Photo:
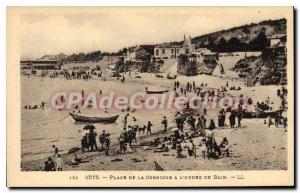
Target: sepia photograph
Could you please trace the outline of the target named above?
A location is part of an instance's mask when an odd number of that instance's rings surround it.
[[[238,186],[293,185],[294,165],[294,80],[293,7],[106,7],[7,7],[8,106],[8,146],[13,147],[8,149],[8,176],[19,173],[25,176],[37,175],[26,182],[18,182],[15,178],[7,178],[16,186],[30,184],[44,184],[38,181],[38,176],[49,177],[59,186],[68,181],[83,180],[82,187],[91,183],[102,186],[105,181],[122,186],[198,186],[202,183],[211,186]],[[270,175],[256,180],[259,175]],[[165,184],[159,185],[161,179]],[[64,178],[58,177],[67,174]]]

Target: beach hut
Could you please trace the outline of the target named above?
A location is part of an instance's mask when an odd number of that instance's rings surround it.
[[[155,161],[151,162],[147,167],[145,167],[144,171],[164,171],[164,169]]]

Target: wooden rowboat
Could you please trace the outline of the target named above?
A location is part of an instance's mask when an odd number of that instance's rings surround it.
[[[149,91],[147,87],[146,88],[146,93],[149,94],[162,94],[169,91],[170,90],[156,91]]]
[[[114,116],[110,117],[90,117],[77,115],[73,113],[69,113],[76,122],[94,123],[107,123],[105,124],[116,123],[114,122],[118,119],[119,115]]]
[[[269,117],[274,118],[279,115],[282,115],[280,114],[284,111],[282,110],[275,110],[277,111],[272,111],[256,112],[243,112],[242,114],[242,118],[247,118],[245,119],[250,118],[250,119],[253,118],[265,118]]]

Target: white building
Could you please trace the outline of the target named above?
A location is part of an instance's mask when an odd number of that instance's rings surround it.
[[[170,59],[176,59],[181,54],[187,54],[191,53],[195,51],[195,44],[192,44],[192,41],[190,35],[187,39],[184,35],[184,40],[182,45],[177,45],[163,44],[159,45],[154,48],[154,55],[156,59],[163,59],[161,60]]]
[[[146,55],[150,55],[150,53],[144,48],[140,46],[136,46],[136,47],[129,48],[127,51],[127,55],[125,59],[125,62],[135,62]]]
[[[264,51],[263,55],[266,56],[271,55],[269,54],[276,55],[286,55],[287,53],[286,40],[287,42],[287,35],[285,34],[277,34],[270,37],[268,38],[269,42],[269,46]]]
[[[34,60],[31,62],[32,66],[34,69],[45,70],[50,70],[61,69],[61,64],[63,64],[59,61],[55,60],[48,60],[44,59],[46,60]]]
[[[193,55],[194,60],[197,60],[194,62],[199,63],[203,63],[204,59],[209,60],[217,60],[217,53],[213,52],[210,52],[212,51],[206,48],[199,48],[195,50],[196,51],[191,52],[191,55]]]
[[[268,38],[270,42],[270,45],[268,46],[272,47],[276,47],[280,45],[284,45],[285,47],[286,37],[287,37],[286,34],[278,34],[274,35]]]
[[[184,53],[183,50],[181,46],[174,45],[162,44],[163,45],[156,46],[154,49],[154,55],[156,59],[176,59],[179,55]]]

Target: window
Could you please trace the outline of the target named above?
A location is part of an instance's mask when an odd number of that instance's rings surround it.
[[[162,54],[165,54],[165,49],[162,49]]]
[[[159,49],[156,49],[156,55],[159,55]]]
[[[171,53],[173,54],[174,53],[174,49],[171,49]]]

